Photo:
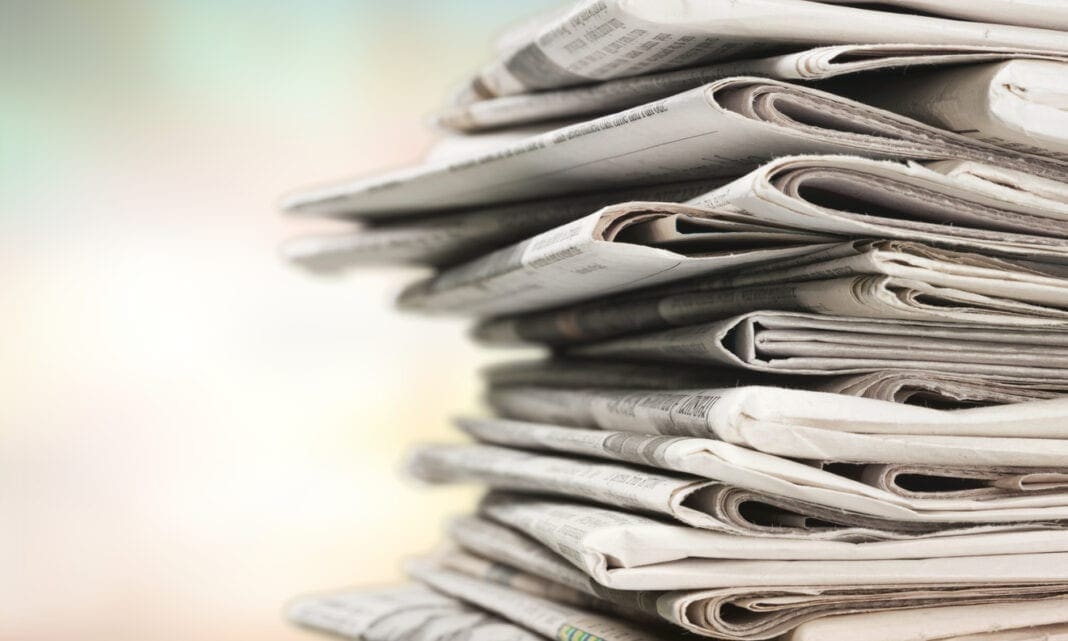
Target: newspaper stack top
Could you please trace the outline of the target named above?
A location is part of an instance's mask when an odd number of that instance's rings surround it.
[[[387,589],[322,593],[294,601],[289,616],[299,625],[365,641],[412,639],[644,641],[689,635],[730,640],[1019,641],[1068,637],[1068,0],[879,0],[587,0],[551,9],[500,34],[494,59],[475,71],[435,113],[442,139],[423,161],[405,169],[299,190],[284,200],[288,214],[346,220],[343,233],[294,237],[282,249],[294,264],[323,275],[376,265],[419,265],[426,273],[397,296],[403,311],[471,318],[473,339],[503,356],[486,372],[486,414],[457,421],[464,442],[425,445],[408,454],[411,474],[430,483],[477,483],[488,490],[475,510],[448,523],[441,548],[405,562],[410,583]],[[512,361],[506,348],[534,346],[544,356]]]

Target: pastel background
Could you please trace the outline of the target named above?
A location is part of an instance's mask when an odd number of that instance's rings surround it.
[[[0,639],[21,641],[245,638],[266,641],[309,638],[281,618],[286,599],[306,591],[399,580],[399,559],[432,548],[444,519],[473,503],[471,489],[422,489],[401,476],[401,452],[417,440],[454,439],[447,417],[478,407],[477,367],[492,358],[467,344],[463,322],[429,321],[394,313],[390,298],[418,272],[378,270],[323,281],[284,266],[275,249],[282,239],[311,227],[276,213],[277,197],[295,186],[414,161],[433,140],[425,120],[454,85],[490,55],[492,38],[504,24],[544,7],[544,0],[332,0],[96,1],[0,0],[0,550]]]

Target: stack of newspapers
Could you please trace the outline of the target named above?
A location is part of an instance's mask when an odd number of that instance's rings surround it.
[[[889,641],[1068,639],[1068,1],[1062,0],[583,0],[518,25],[499,38],[496,59],[476,73],[437,115],[448,136],[417,167],[297,192],[285,202],[290,213],[353,221],[345,233],[295,238],[284,247],[290,260],[319,273],[380,264],[422,264],[433,271],[399,295],[403,310],[472,317],[474,339],[488,346],[541,346],[544,357],[503,363],[486,371],[488,416],[459,421],[468,443],[422,447],[409,455],[412,474],[430,483],[477,483],[489,488],[476,513],[451,522],[443,548],[405,565],[413,583],[384,590],[351,590],[300,598],[289,612],[302,625],[368,641],[518,640],[629,641],[684,638]]]

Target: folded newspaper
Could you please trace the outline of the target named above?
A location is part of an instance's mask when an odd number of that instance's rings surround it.
[[[444,267],[463,262],[590,214],[606,206],[633,201],[683,202],[725,184],[723,179],[710,181],[693,181],[645,187],[614,189],[610,191],[479,208],[432,217],[363,227],[346,232],[300,236],[285,242],[282,247],[283,256],[296,264],[316,272],[334,272],[349,268],[373,265],[410,264]]]
[[[288,614],[291,621],[308,628],[364,641],[410,641],[414,639],[425,641],[537,641],[542,637],[455,599],[445,596],[422,585],[412,584],[378,591],[354,590],[300,598],[290,606]]]
[[[954,583],[964,586],[988,583],[991,575],[1008,584],[1041,585],[1063,585],[1068,567],[1068,533],[1049,530],[994,532],[860,543],[744,537],[668,524],[638,514],[576,503],[507,495],[490,495],[480,510],[486,517],[520,531],[550,548],[606,587],[628,590],[678,590],[805,585],[828,587],[854,584],[860,576],[870,586],[919,585]]]
[[[952,410],[943,410],[803,390],[754,386],[732,388],[666,391],[605,389],[511,388],[490,392],[487,402],[504,417],[533,422],[629,432],[713,438],[763,452],[791,458],[862,463],[905,463],[942,465],[1045,467],[1068,467],[1068,441],[1063,434],[1068,399],[1061,398],[1025,403]]]
[[[892,275],[937,286],[920,291],[911,285],[898,297],[912,300],[885,303],[896,294],[869,290],[860,304],[849,307],[853,314],[870,304],[899,307],[897,315],[952,314],[950,309],[900,310],[929,298],[945,297],[962,306],[1005,306],[1013,298],[1065,308],[1062,278],[1068,273],[1068,201],[1044,186],[1051,181],[1014,171],[1015,191],[1030,194],[1030,198],[1008,199],[1005,180],[979,178],[981,165],[971,164],[967,180],[953,173],[962,168],[953,163],[931,167],[840,156],[783,157],[728,185],[691,200],[687,206],[658,203],[631,203],[616,205],[450,269],[408,288],[400,301],[408,309],[497,315],[557,306],[579,300],[715,272],[741,272],[719,280],[721,289],[772,282],[781,272],[796,280],[811,280],[820,275],[849,275],[838,264],[822,271],[813,264],[851,257],[857,247],[817,247],[841,237],[917,240],[957,250],[946,253],[917,244],[897,246],[920,255],[909,259],[915,269],[894,271]],[[847,305],[851,296],[826,291],[809,294],[832,310],[835,300]],[[1017,263],[1001,262],[977,252],[1014,258]],[[869,266],[864,273],[885,273],[890,268]],[[775,263],[754,274],[753,263]],[[1025,306],[1020,312],[1044,314],[1043,310]],[[847,289],[851,283],[840,281],[836,286]]]
[[[1018,60],[1065,62],[1068,57],[1062,52],[1000,47],[899,44],[869,44],[820,47],[777,56],[728,62],[610,80],[599,83],[561,89],[495,97],[468,103],[449,105],[438,115],[438,123],[457,130],[475,131],[527,125],[533,123],[606,114],[669,96],[701,85],[733,76],[758,76],[790,81],[816,81],[862,74],[873,74],[884,79],[889,71],[906,70],[911,74],[925,68],[933,69]],[[1029,80],[1024,87],[1031,88],[1037,79],[1040,88],[1052,88],[1042,93],[1055,94],[1062,92],[1063,80],[1044,76]],[[1026,106],[1028,97],[1019,90],[1010,96],[1001,88],[990,85],[991,93],[1002,105],[1021,99]],[[991,103],[979,101],[968,105],[960,100],[960,107],[968,109],[964,113],[977,114],[980,108],[990,108]],[[1000,108],[999,113],[1012,118],[1012,113]],[[924,121],[922,111],[915,116]],[[897,73],[895,80],[906,76]]]
[[[826,3],[889,7],[954,18],[1011,25],[1029,26],[1068,31],[1068,6],[1057,0],[974,0],[965,4],[959,3],[949,3],[942,0],[817,0]]]
[[[986,478],[989,485],[1012,485],[1018,477],[1037,478],[1056,477],[1063,468],[1012,468],[964,454],[953,462],[921,464],[900,463],[852,464],[834,463],[835,457],[802,463],[711,438],[669,436],[577,428],[500,419],[467,420],[460,427],[481,442],[540,452],[644,466],[660,472],[713,481],[731,489],[714,493],[720,503],[703,503],[724,525],[757,536],[839,537],[841,533],[823,531],[831,523],[804,517],[806,510],[820,508],[835,510],[838,519],[867,517],[897,524],[880,524],[881,531],[865,533],[868,539],[886,538],[896,532],[916,534],[944,529],[997,524],[1052,522],[1058,512],[1045,512],[1048,507],[1059,511],[1065,503],[1063,491],[976,493],[934,491],[959,486],[961,478],[944,476],[963,470]],[[901,491],[887,478],[899,469],[913,475],[908,484],[923,484],[929,492]],[[581,479],[559,479],[554,487],[573,488],[587,482]],[[451,469],[452,479],[481,469]],[[883,460],[894,459],[892,450]]]
[[[814,389],[853,396],[860,396],[882,400],[947,408],[980,405],[1016,403],[1055,398],[1068,395],[1068,382],[1051,380],[1040,383],[1023,378],[1000,375],[980,376],[958,375],[934,372],[895,370],[882,370],[865,374],[833,378],[819,383]]]
[[[794,639],[838,639],[852,631],[875,625],[865,638],[874,641],[911,641],[921,634],[931,639],[970,641],[1048,641],[1060,639],[1068,624],[1058,624],[1056,605],[1064,608],[1064,600],[1050,593],[1015,588],[968,591],[957,588],[918,590],[913,593],[892,593],[885,601],[878,590],[865,589],[855,593],[801,589],[750,594],[745,592],[639,593],[666,612],[677,612],[679,616],[671,622],[699,635],[730,639],[769,639],[789,631]],[[472,556],[454,552],[415,569],[449,586],[458,595],[487,599],[506,616],[528,619],[531,613],[539,615],[540,635],[458,598],[451,597],[417,584],[379,590],[349,591],[303,598],[290,608],[290,619],[304,627],[364,641],[533,641],[537,639],[601,639],[617,641],[645,641],[672,638],[662,630],[645,631],[640,628],[600,630],[606,637],[582,636],[591,620],[596,623],[599,616],[573,607],[565,611],[525,591],[537,576],[501,563],[471,564]],[[1034,597],[1023,605],[990,609],[993,604],[1022,595]],[[885,613],[894,617],[889,620],[869,617],[870,622],[856,619],[869,613]],[[925,598],[943,607],[916,609],[925,605]],[[552,623],[560,622],[557,632],[548,633]],[[481,595],[483,586],[491,589],[488,597]],[[913,622],[902,630],[899,621]],[[626,593],[611,591],[612,596]]]
[[[992,314],[1007,324],[1059,325],[1068,306],[1068,280],[1059,274],[1065,270],[1061,266],[1015,262],[973,253],[952,251],[904,241],[849,241],[795,259],[758,266],[720,276],[702,276],[673,284],[546,311],[488,319],[476,326],[474,336],[486,344],[543,343],[557,345],[595,341],[625,334],[714,320],[774,304],[778,309],[885,318],[984,322],[981,318],[998,308],[1005,311],[1018,306],[1019,314]],[[811,299],[817,290],[826,296]]]
[[[926,10],[938,5],[934,12],[989,23],[971,22],[799,0],[704,0],[682,3],[667,3],[657,0],[586,0],[548,15],[535,29],[526,29],[525,38],[513,37],[513,46],[499,59],[482,69],[459,96],[462,101],[587,83],[722,60],[753,58],[769,52],[833,44],[881,44],[889,41],[950,46],[997,46],[1068,51],[1068,35],[1052,29],[1064,28],[1065,9],[1058,3],[985,0],[986,7],[969,11],[972,4],[937,2],[898,3],[908,8]],[[1004,23],[1020,23],[1044,28],[1009,26]]]
[[[1068,262],[1065,200],[1043,196],[1050,181],[1015,171],[1014,196],[1006,199],[1004,185],[992,185],[996,180],[960,182],[953,174],[955,164],[938,163],[930,167],[848,157],[781,157],[724,187],[689,201],[692,206],[746,213],[767,223],[852,237],[893,238],[925,242],[965,250],[1057,263]]]
[[[619,621],[618,617],[610,616],[527,593],[508,586],[443,567],[437,561],[411,561],[407,567],[409,574],[415,579],[446,595],[474,605],[549,639],[602,639],[606,641],[655,641],[666,638],[644,629],[640,625]]]
[[[931,497],[938,498],[955,497],[990,498],[1012,496],[1024,496],[1063,491],[1068,485],[1068,476],[1063,469],[1038,470],[1027,468],[997,467],[983,468],[894,465],[881,464],[860,466],[851,471],[866,483],[906,497]]]
[[[999,165],[1010,163],[1017,169],[1054,179],[1068,176],[1068,160],[1004,149],[823,91],[766,78],[732,77],[618,113],[533,136],[492,151],[457,160],[428,163],[379,176],[338,183],[294,193],[283,204],[291,213],[379,219],[412,216],[436,211],[534,199],[614,187],[741,175],[764,161],[788,154],[849,154],[888,159],[938,160],[970,160]]]
[[[907,77],[897,78],[889,91],[885,82],[870,78],[851,79],[833,83],[834,90],[862,101],[927,123],[1008,148],[1060,158],[1068,158],[1068,67],[1064,62],[1014,59],[1008,61],[911,73]]]
[[[856,45],[821,48],[769,58],[728,63],[615,80],[599,84],[554,91],[500,97],[453,107],[440,117],[444,125],[467,129],[520,125],[550,119],[586,117],[619,111],[732,76],[764,76],[781,80],[823,80],[822,88],[962,135],[1031,154],[1068,159],[1068,117],[1063,110],[1068,96],[1068,66],[1064,55],[1045,52],[978,47],[966,48],[908,45]],[[908,75],[896,74],[888,86],[888,71],[908,65]]]
[[[743,640],[775,638],[809,621],[833,615],[906,610],[924,607],[1045,599],[1064,595],[1066,586],[1013,585],[994,582],[980,587],[952,585],[911,586],[889,589],[860,584],[830,588],[794,586],[772,588],[748,587],[669,592],[659,591],[623,591],[604,587],[538,542],[512,529],[481,518],[469,517],[456,520],[450,528],[450,538],[468,554],[491,560],[496,566],[491,573],[483,571],[482,577],[516,586],[531,582],[528,577],[537,577],[599,598],[622,610],[654,615],[697,635]],[[460,568],[451,555],[440,559],[445,566]],[[470,571],[471,563],[462,563],[463,571]]]
[[[994,512],[1000,505],[1026,502],[1009,500],[984,505],[979,514],[949,514],[962,522],[935,523],[930,520],[904,520],[844,510],[838,504],[830,506],[785,495],[771,494],[698,476],[619,463],[593,462],[579,458],[486,445],[423,447],[414,453],[409,467],[417,478],[437,483],[476,482],[498,490],[549,494],[669,518],[688,526],[742,536],[798,538],[857,542],[925,537],[945,529],[961,529]],[[1039,503],[1045,511],[1040,518],[1032,506],[1030,514],[1018,508],[1005,510],[999,517],[1032,529],[1039,519],[1068,519],[1068,498],[1060,489],[1005,491],[995,486],[1029,478],[1035,482],[1059,476],[1059,470],[1033,470],[1011,474],[999,468],[946,468],[931,466],[871,465],[856,472],[864,479],[882,481],[882,491],[917,499],[915,505],[938,504],[934,499],[963,498],[982,499],[1027,497],[1032,505]],[[906,492],[892,480],[907,474],[910,486],[947,482],[958,469],[988,480],[987,492]],[[829,477],[827,485],[849,485]]]
[[[455,267],[408,287],[399,298],[399,306],[411,310],[441,312],[456,311],[485,315],[529,309],[668,282],[690,276],[736,270],[740,268],[810,254],[824,249],[835,238],[764,224],[752,217],[664,203],[627,203],[606,208],[562,226]]]
[[[615,616],[627,622],[646,624],[662,623],[652,610],[645,605],[626,598],[607,600],[590,591],[593,581],[585,578],[586,585],[575,587],[552,578],[547,578],[537,573],[530,573],[494,560],[490,557],[473,553],[459,545],[452,546],[447,543],[440,551],[431,557],[432,562],[444,569],[453,571],[510,588],[526,594],[577,608]],[[576,570],[565,562],[561,564],[571,572]],[[542,546],[547,555],[556,555]],[[577,576],[582,577],[582,573],[578,571]]]
[[[1039,383],[1068,380],[1068,332],[1058,330],[957,323],[888,320],[773,311],[756,311],[717,321],[572,347],[569,352],[581,356],[698,364],[705,363],[720,367],[734,367],[760,372],[813,375],[860,374],[886,369],[903,369],[975,375],[1010,376]]]
[[[895,402],[937,406],[944,408],[1013,403],[1054,398],[1068,394],[1068,381],[1048,381],[1040,385],[1026,379],[1002,376],[982,376],[903,370],[880,370],[864,374],[833,377],[774,375],[725,368],[719,369],[700,366],[557,357],[499,363],[484,370],[484,377],[493,389],[519,386],[576,388],[607,387],[638,389],[685,389],[761,384],[829,392]]]
[[[1068,598],[1061,597],[1031,602],[927,608],[905,613],[877,612],[825,618],[801,625],[789,635],[788,641],[830,641],[846,637],[860,641],[902,641],[922,638],[931,641],[1051,641],[1068,638]]]

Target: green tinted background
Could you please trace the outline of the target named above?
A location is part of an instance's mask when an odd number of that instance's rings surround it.
[[[353,584],[383,584],[399,579],[399,558],[434,546],[443,519],[473,502],[472,489],[426,490],[402,479],[401,451],[419,439],[454,438],[446,417],[477,407],[476,366],[488,359],[464,340],[465,323],[403,317],[390,310],[391,296],[418,272],[371,271],[331,280],[314,279],[281,264],[276,247],[283,238],[309,228],[276,213],[278,196],[300,185],[413,161],[432,143],[427,117],[462,78],[490,56],[493,35],[504,25],[546,5],[534,0],[368,1],[0,2],[0,357],[0,603],[0,639],[294,639],[306,636],[281,620],[284,601],[297,593]]]

